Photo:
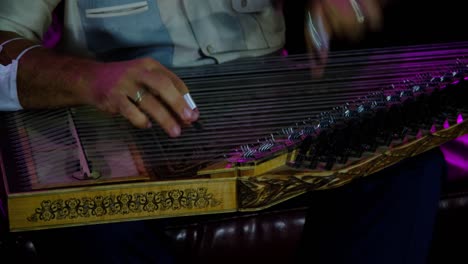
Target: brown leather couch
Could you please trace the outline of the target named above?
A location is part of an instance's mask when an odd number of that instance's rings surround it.
[[[177,219],[165,228],[165,234],[168,236],[170,243],[174,243],[176,254],[181,257],[181,262],[194,263],[236,263],[260,261],[267,263],[290,263],[295,256],[300,239],[305,218],[306,207],[300,206],[303,202],[291,201],[289,205],[272,208],[262,212],[200,217],[194,218],[192,217]],[[433,264],[440,263],[466,263],[465,251],[468,246],[468,181],[463,178],[447,182],[443,187],[443,194],[440,200],[438,213],[432,246],[428,262]]]
[[[305,208],[294,208],[286,210],[271,210],[259,213],[238,214],[234,216],[226,216],[215,219],[205,220],[189,223],[191,224],[172,225],[166,228],[165,232],[175,245],[175,250],[180,258],[180,262],[194,263],[240,263],[244,262],[289,263],[295,255],[305,218]]]

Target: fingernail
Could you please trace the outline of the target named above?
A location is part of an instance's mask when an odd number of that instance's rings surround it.
[[[191,120],[194,114],[192,110],[187,108],[184,108],[183,114],[183,118],[186,120]]]
[[[198,110],[196,109],[191,113],[193,113],[192,118],[193,122],[194,121],[198,119],[200,115]]]
[[[181,130],[179,126],[174,126],[171,130],[171,136],[176,137],[180,135],[181,134]]]
[[[147,123],[147,128],[150,129],[148,128],[152,128],[152,123],[150,122]]]

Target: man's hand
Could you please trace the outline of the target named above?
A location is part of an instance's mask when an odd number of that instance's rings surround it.
[[[197,109],[192,110],[183,97],[189,92],[184,83],[173,73],[153,59],[139,59],[128,61],[105,63],[97,62],[90,59],[71,56],[43,48],[36,48],[27,53],[21,60],[19,64],[17,80],[17,90],[19,101],[24,109],[43,109],[61,107],[68,107],[89,104],[109,113],[120,114],[129,120],[135,127],[144,128],[151,126],[151,119],[157,123],[172,137],[180,136],[182,127],[190,124],[198,119],[199,113]],[[6,64],[11,62],[24,49],[37,43],[24,39],[8,43],[0,55],[0,63]],[[12,32],[0,31],[0,42],[20,36]]]
[[[173,73],[153,59],[146,58],[122,62],[102,63],[96,64],[92,70],[92,77],[89,87],[89,103],[104,111],[115,114],[119,113],[137,127],[142,128],[146,128],[151,126],[151,119],[158,123],[171,137],[178,137],[181,133],[181,128],[197,120],[199,115],[198,110],[192,110],[183,97],[189,91],[184,83]]]
[[[327,60],[330,38],[335,37],[356,41],[360,40],[363,36],[366,30],[376,30],[380,29],[382,21],[382,10],[381,3],[377,0],[310,0],[306,10],[305,23],[305,28],[306,44],[309,51],[312,55],[316,56],[316,65],[313,69],[314,75],[321,76]]]

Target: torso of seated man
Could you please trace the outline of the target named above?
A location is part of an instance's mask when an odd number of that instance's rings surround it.
[[[66,0],[59,7],[63,8],[63,35],[57,48],[73,54],[95,58],[101,61],[116,61],[146,57],[152,57],[164,65],[175,67],[197,66],[206,64],[221,63],[241,58],[270,54],[282,48],[284,44],[285,27],[280,2],[259,0],[242,1],[234,0],[116,0]],[[0,26],[0,30],[13,31],[24,37],[40,41],[52,21],[51,14],[60,1],[56,0],[37,0],[33,1],[11,1],[0,3],[0,17],[4,17]],[[121,160],[126,160],[130,152],[125,150],[105,157],[107,163],[112,170],[109,174],[115,176],[134,175],[137,169],[128,164],[122,164]],[[45,169],[37,173],[47,175],[52,172],[67,175],[66,164],[62,168],[58,167]],[[24,21],[24,24],[9,24],[8,16],[13,16],[9,21]],[[25,12],[17,12],[17,10],[31,10],[32,14]]]
[[[260,0],[205,0],[201,1],[183,0],[67,0],[62,3],[64,14],[64,32],[59,47],[70,53],[93,57],[102,61],[115,61],[147,57],[151,57],[165,65],[174,67],[185,66],[193,66],[216,63],[221,63],[240,58],[270,54],[282,48],[284,44],[285,28],[280,1]],[[60,0],[42,0],[33,2],[19,1],[11,1],[7,4],[16,8],[46,13],[55,8]],[[16,21],[26,21],[25,25],[14,25],[13,28],[30,38],[37,38],[37,32],[45,32],[44,21],[33,23],[34,17],[11,20]],[[28,12],[5,13],[1,16],[27,16]]]

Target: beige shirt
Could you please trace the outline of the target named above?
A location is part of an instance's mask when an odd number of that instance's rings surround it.
[[[65,20],[63,41],[59,44],[69,52],[86,56],[92,56],[102,60],[118,60],[146,56],[152,56],[168,66],[188,66],[212,63],[220,63],[244,57],[259,56],[275,52],[284,46],[285,28],[280,1],[272,0],[127,0],[65,0]],[[29,39],[41,40],[51,22],[51,13],[61,0],[1,0],[0,5],[0,30],[13,31]]]

